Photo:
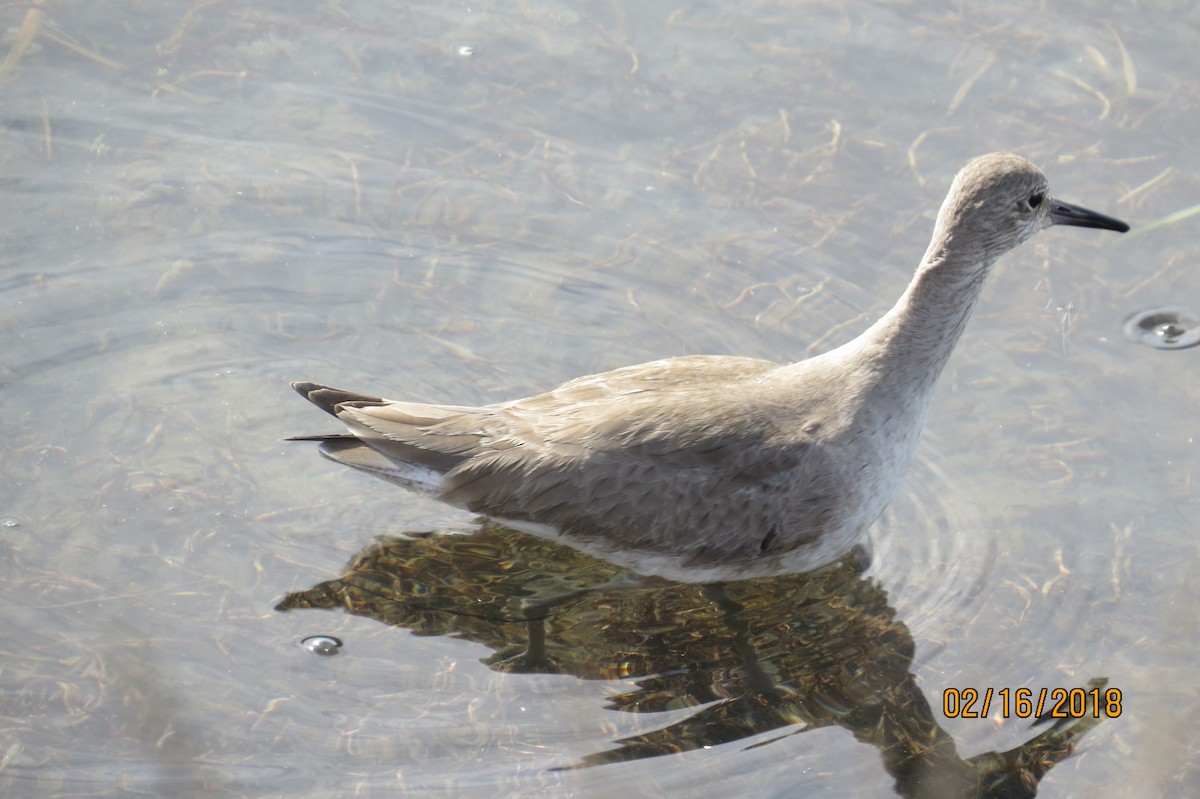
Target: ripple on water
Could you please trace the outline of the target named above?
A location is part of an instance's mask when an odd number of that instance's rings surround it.
[[[1164,306],[1144,310],[1134,313],[1126,319],[1123,329],[1127,338],[1133,342],[1157,349],[1171,350],[1188,348],[1200,344],[1200,314],[1188,308],[1180,306]]]
[[[938,446],[927,441],[912,467],[906,483],[873,532],[874,547],[873,570],[888,591],[891,602],[916,639],[943,640],[947,626],[977,614],[994,579],[993,568],[996,561],[996,540],[989,532],[987,518],[975,500],[970,485],[940,465],[944,460],[936,450]]]
[[[325,656],[332,656],[339,653],[343,645],[342,640],[334,636],[322,635],[315,635],[306,637],[300,641],[301,646],[314,654]]]
[[[477,56],[480,51],[480,47],[477,43],[470,41],[464,41],[455,43],[454,50],[457,55],[463,58],[472,58]]]

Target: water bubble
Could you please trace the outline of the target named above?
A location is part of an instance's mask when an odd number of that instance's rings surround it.
[[[479,54],[480,48],[478,44],[470,41],[464,41],[455,45],[454,50],[457,55],[464,58],[472,58]]]
[[[14,528],[20,526],[20,520],[14,517],[0,517],[0,526],[7,528]]]
[[[1200,344],[1200,314],[1182,306],[1165,306],[1141,311],[1129,316],[1123,326],[1126,337],[1130,340],[1143,345],[1159,349],[1182,349]]]
[[[339,650],[343,646],[343,642],[338,638],[333,636],[319,635],[315,635],[303,639],[300,644],[314,654],[326,656],[330,656],[338,654]]]

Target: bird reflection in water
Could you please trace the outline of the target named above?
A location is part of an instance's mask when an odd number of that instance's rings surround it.
[[[569,674],[581,679],[631,679],[637,688],[608,699],[610,709],[625,712],[658,712],[696,706],[695,714],[659,729],[620,740],[616,748],[592,754],[567,769],[633,760],[733,742],[779,729],[778,737],[837,724],[860,741],[876,747],[900,797],[1034,797],[1041,777],[1071,754],[1079,740],[1103,719],[1090,706],[1082,718],[1062,720],[1013,749],[962,758],[909,671],[915,647],[912,638],[875,580],[863,576],[864,560],[857,551],[813,573],[699,586],[641,577],[561,545],[488,522],[473,535],[425,534],[382,540],[364,549],[340,577],[283,597],[276,610],[307,608],[339,609],[424,635],[452,635],[486,645],[495,653],[484,662],[495,671]]]

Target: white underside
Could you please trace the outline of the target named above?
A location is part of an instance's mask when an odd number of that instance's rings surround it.
[[[855,535],[844,540],[825,536],[814,545],[783,552],[766,554],[761,557],[721,563],[705,559],[693,565],[694,552],[669,553],[658,550],[632,548],[599,540],[563,535],[557,527],[541,523],[493,517],[497,521],[509,527],[569,546],[579,551],[647,576],[656,576],[679,582],[692,583],[716,582],[776,576],[810,571],[835,561],[862,539],[863,535]],[[357,467],[410,489],[437,499],[442,492],[444,474],[438,470],[413,464],[392,462],[387,470]]]
[[[759,558],[722,563],[707,561],[700,564],[690,564],[692,553],[666,553],[654,550],[634,549],[562,535],[558,529],[550,525],[493,517],[497,522],[521,531],[564,544],[592,556],[629,569],[644,576],[656,576],[682,583],[707,583],[771,577],[811,571],[836,561],[864,538],[861,534],[844,541],[833,541],[823,538],[817,545],[763,556]]]

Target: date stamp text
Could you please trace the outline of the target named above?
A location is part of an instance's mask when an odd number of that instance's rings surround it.
[[[943,714],[948,718],[1012,718],[1045,720],[1118,717],[1122,714],[1122,691],[1116,688],[1089,687],[1085,688],[998,689],[946,688],[942,694]]]

